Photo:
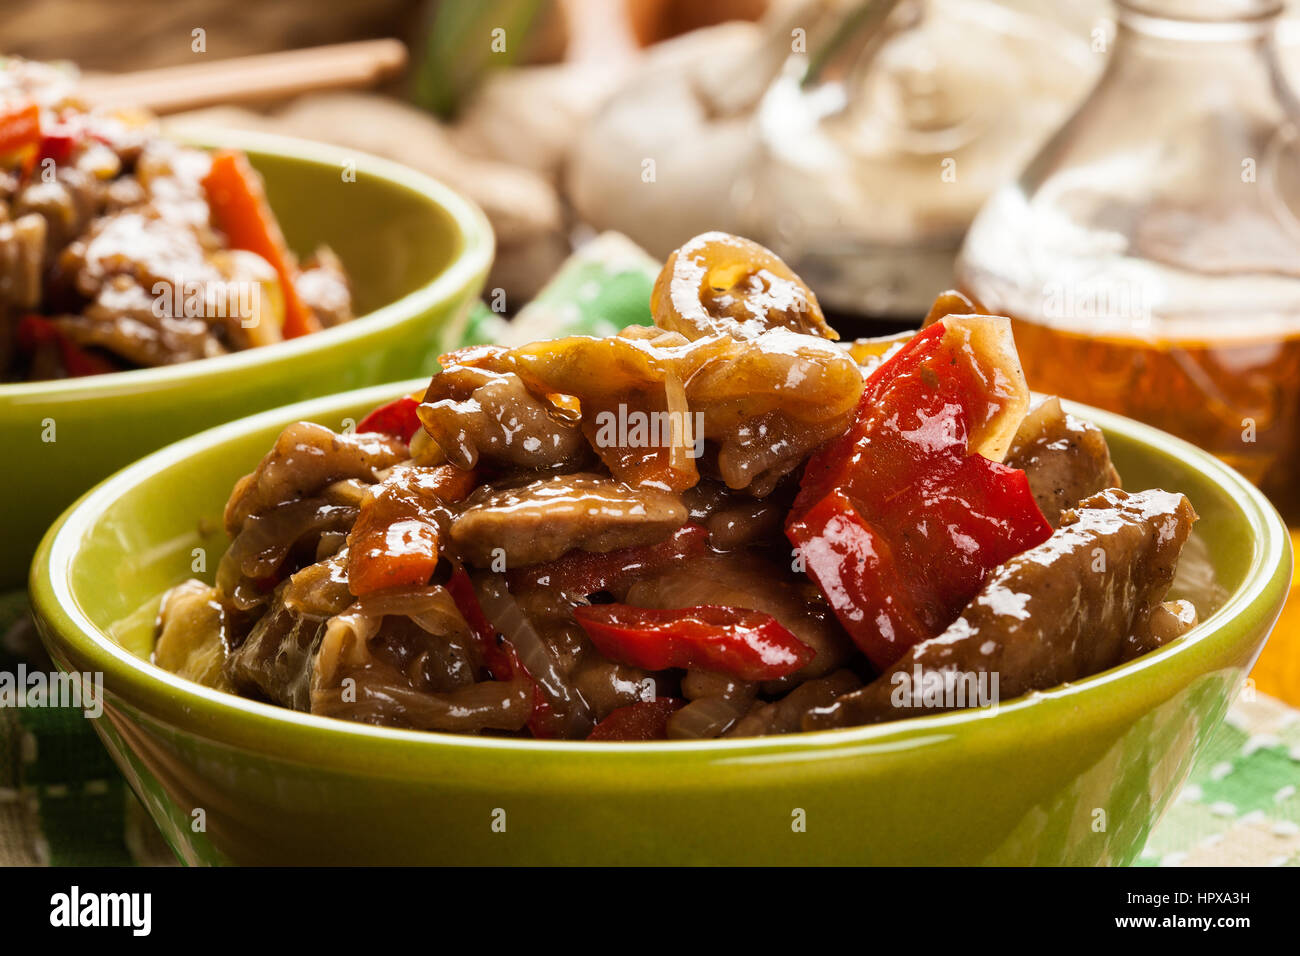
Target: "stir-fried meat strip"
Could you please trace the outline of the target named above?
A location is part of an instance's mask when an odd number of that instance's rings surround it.
[[[389,607],[368,607],[364,601],[329,621],[313,665],[310,694],[311,713],[382,725],[444,731],[517,730],[525,724],[532,706],[532,687],[522,675],[511,681],[477,681],[475,675],[481,663],[467,627],[441,587],[389,598]],[[416,619],[402,614],[418,608]]]
[[[66,276],[77,293],[88,299],[95,299],[104,283],[117,276],[127,275],[149,290],[158,283],[219,281],[221,277],[205,257],[206,248],[200,235],[183,223],[163,218],[151,209],[141,208],[95,219],[88,230],[65,248],[59,258],[60,274]]]
[[[303,267],[294,283],[298,295],[319,321],[322,327],[327,328],[345,323],[353,318],[352,297],[351,288],[341,262],[332,250],[322,246]]]
[[[384,662],[411,681],[413,689],[441,693],[474,684],[482,662],[470,630],[445,590],[437,586],[371,599],[360,599],[344,616],[357,638],[365,635],[372,660]],[[330,675],[329,667],[343,662],[334,661],[320,671],[315,689],[337,682]],[[415,617],[404,616],[402,610]],[[330,652],[327,645],[322,653]]]
[[[573,618],[571,605],[550,587],[523,587],[513,594],[504,575],[479,573],[474,576],[474,586],[484,614],[517,654],[519,663],[536,687],[538,698],[545,708],[545,736],[585,737],[597,720],[593,702],[586,698],[575,678],[592,653],[591,645]],[[603,695],[618,688],[609,686],[600,689],[596,699],[604,704]]]
[[[530,469],[544,469],[566,464],[579,465],[588,455],[586,443],[576,421],[566,420],[556,407],[531,394],[517,375],[451,364],[435,377],[418,412],[425,429],[452,462],[464,468],[474,467],[481,457],[492,463]]]
[[[215,356],[227,352],[204,320],[196,318],[175,317],[155,310],[156,298],[129,276],[117,274],[99,288],[93,301],[83,309],[82,314],[56,317],[53,321],[68,338],[80,345],[106,348],[138,365],[157,366]]]
[[[668,719],[667,736],[671,739],[711,739],[721,736],[734,726],[754,707],[759,688],[757,684],[702,670],[694,669],[688,671],[682,681],[682,695],[690,701]]]
[[[602,720],[614,710],[646,698],[651,689],[649,673],[631,666],[609,661],[593,650],[584,654],[573,669],[570,679],[574,687],[589,706],[595,721]]]
[[[799,685],[781,699],[770,703],[757,702],[749,712],[726,732],[727,737],[745,737],[797,732],[801,729],[803,716],[812,710],[833,704],[836,699],[860,687],[863,682],[849,669],[840,669],[820,678],[809,680]]]
[[[486,485],[469,496],[449,532],[459,555],[478,567],[519,567],[552,560],[573,549],[603,552],[662,540],[686,522],[687,510],[675,496],[654,489],[636,488],[589,472],[536,480],[521,487],[497,489]]]
[[[202,183],[210,168],[210,156],[202,151],[182,146],[164,138],[148,137],[143,144],[135,164],[136,178],[144,189],[148,207],[145,212],[152,212],[193,232],[198,242],[206,248],[216,248],[219,244],[211,223],[211,213]]]
[[[293,613],[311,617],[326,618],[342,613],[353,602],[354,597],[349,587],[349,552],[345,547],[330,555],[318,558],[317,562],[298,571],[290,577],[281,596],[284,606]],[[346,541],[346,535],[338,535],[338,539]]]
[[[478,681],[482,662],[475,638],[446,590],[437,586],[376,595],[360,599],[345,612],[330,618],[311,666],[310,709],[314,713],[377,724],[433,730],[468,731],[481,729],[518,730],[531,710],[531,686],[521,678],[510,681]]]
[[[744,681],[728,675],[695,668],[687,670],[681,681],[681,692],[683,697],[690,701],[695,701],[717,697],[753,699],[758,692],[758,685],[751,681]]]
[[[1152,607],[1146,615],[1140,618],[1127,642],[1122,655],[1124,661],[1132,660],[1159,648],[1186,633],[1198,623],[1198,615],[1195,607],[1187,600],[1165,601]]]
[[[1030,409],[1017,432],[1007,455],[1006,464],[1024,470],[1035,498],[1044,515],[1054,527],[1058,525],[1062,515],[1085,499],[1105,489],[1120,487],[1120,477],[1112,463],[1104,434],[1096,425],[1064,412],[1057,397],[1049,397]]]
[[[254,472],[238,481],[227,504],[224,520],[226,530],[233,538],[249,517],[279,504],[310,495],[330,483],[345,479],[357,479],[370,482],[378,481],[380,472],[398,463],[409,455],[406,444],[398,439],[373,433],[342,435],[317,424],[299,422],[286,428]]]
[[[825,707],[813,708],[804,719],[805,730],[841,727],[936,712],[936,707],[923,703],[915,675],[949,689],[977,674],[997,675],[999,698],[1009,699],[1091,675],[1122,662],[1131,636],[1161,600],[1173,579],[1178,556],[1197,516],[1184,495],[1152,490],[1130,494],[1114,488],[1089,498],[1062,518],[1060,527],[1046,542],[1015,557],[998,569],[962,614],[943,634],[914,646],[896,664],[870,684]],[[912,694],[896,707],[894,696],[903,683],[912,687]]]
[[[64,167],[57,170],[52,179],[37,177],[24,186],[14,198],[11,209],[16,217],[26,214],[37,214],[45,221],[48,247],[52,250],[60,249],[84,231],[94,217],[102,210],[110,195],[102,182],[84,170]]]
[[[690,513],[690,520],[703,525],[709,532],[710,545],[717,551],[729,551],[744,547],[761,545],[774,540],[780,540],[783,524],[791,506],[796,488],[791,483],[762,498],[730,491],[720,481],[705,479],[682,495],[682,499]]]

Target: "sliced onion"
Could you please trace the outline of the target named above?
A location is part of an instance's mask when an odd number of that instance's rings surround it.
[[[752,698],[730,698],[718,696],[705,698],[691,702],[673,714],[668,721],[667,731],[669,739],[710,739],[718,737],[748,712],[752,703]]]
[[[696,473],[696,466],[692,459],[696,437],[694,433],[694,427],[684,386],[680,378],[675,374],[669,374],[665,380],[665,392],[668,421],[672,432],[669,449],[669,467],[675,472],[693,477]]]
[[[327,504],[321,499],[312,498],[294,501],[248,519],[234,539],[219,563],[216,583],[218,588],[236,607],[245,610],[264,601],[265,597],[255,588],[250,591],[245,584],[274,575],[297,542],[311,534],[321,534],[331,531],[346,531],[356,521],[357,509]]]
[[[358,612],[354,607],[328,620],[315,661],[311,680],[313,689],[336,684],[340,673],[349,670],[359,670],[367,666],[372,660],[369,644],[370,639],[377,634],[381,623],[380,619]]]
[[[998,316],[971,315],[967,316],[948,316],[944,319],[945,337],[959,337],[968,343],[985,377],[990,398],[998,400],[999,408],[990,420],[977,429],[973,429],[969,439],[969,450],[997,463],[1003,460],[1029,408],[1029,391],[1015,345],[1009,318]]]
[[[347,551],[345,549],[332,557],[308,566],[292,575],[281,593],[281,599],[286,609],[296,614],[318,617],[331,617],[342,612],[352,604],[354,599],[348,588],[347,575]]]
[[[525,670],[542,691],[543,695],[573,722],[592,722],[586,703],[576,691],[568,686],[560,672],[557,659],[552,651],[524,614],[508,590],[504,576],[497,574],[474,575],[473,582],[482,610],[489,621],[515,649]]]
[[[431,586],[383,590],[358,599],[356,605],[365,615],[407,617],[425,631],[436,636],[455,635],[463,639],[469,638],[469,628],[448,591],[443,586]]]

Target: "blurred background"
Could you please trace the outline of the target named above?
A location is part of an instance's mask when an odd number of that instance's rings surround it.
[[[267,128],[385,154],[447,180],[475,198],[491,216],[501,247],[490,287],[505,290],[507,304],[526,302],[589,231],[618,229],[659,259],[687,237],[709,228],[732,229],[765,239],[804,268],[827,305],[840,312],[904,320],[924,313],[936,288],[951,283],[951,263],[969,220],[996,184],[1012,176],[1087,90],[1101,69],[1112,25],[1107,0],[812,0],[336,0],[328,5],[300,0],[236,5],[208,0],[9,0],[0,11],[4,53],[70,62],[89,75],[156,69],[364,39],[397,38],[409,51],[409,66],[370,90],[308,92],[289,99],[211,107],[170,117],[172,126],[215,125]],[[940,190],[939,159],[953,158],[957,174]],[[643,160],[653,160],[656,189],[641,189]],[[817,77],[783,83],[811,65]]]
[[[579,249],[660,260],[684,240],[710,228],[742,233],[771,246],[810,282],[836,327],[850,335],[883,334],[916,325],[939,290],[955,286],[1013,320],[1031,384],[1141,418],[1209,448],[1260,484],[1294,525],[1300,522],[1300,114],[1290,88],[1300,76],[1300,28],[1280,0],[429,0],[296,0],[243,4],[207,0],[7,0],[0,12],[3,53],[68,64],[82,71],[84,86],[129,89],[177,132],[230,126],[273,131],[381,154],[441,178],[480,203],[495,227],[499,252],[486,289],[488,339],[524,334],[507,323]],[[1286,614],[1255,675],[1261,689],[1300,704],[1300,621]],[[394,43],[323,50],[314,62],[271,63],[279,81],[263,91],[236,58],[385,38]],[[123,74],[201,66],[213,72],[194,88],[173,73],[147,73],[118,88]]]

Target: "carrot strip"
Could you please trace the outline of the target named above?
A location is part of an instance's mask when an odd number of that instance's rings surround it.
[[[277,220],[266,199],[261,179],[241,151],[224,150],[213,155],[210,171],[202,181],[215,224],[226,236],[232,248],[254,252],[268,261],[278,273],[285,303],[284,338],[292,338],[320,330],[320,323],[298,294],[294,281],[297,271]]]
[[[0,157],[4,158],[4,165],[16,162],[25,177],[30,174],[37,158],[37,149],[41,140],[39,107],[33,101],[14,105],[0,105]]]
[[[348,539],[349,559],[348,572],[350,593],[359,597],[392,587],[416,587],[426,585],[436,569],[439,556],[439,526],[432,507],[439,502],[454,502],[466,496],[474,487],[476,473],[446,465],[431,469],[406,469],[397,471],[374,488],[363,502]]]

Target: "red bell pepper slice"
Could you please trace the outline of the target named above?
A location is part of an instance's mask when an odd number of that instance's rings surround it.
[[[573,550],[552,561],[511,570],[506,574],[512,590],[536,586],[552,587],[573,594],[588,595],[612,589],[618,589],[636,579],[667,567],[683,559],[703,554],[708,548],[708,531],[702,525],[686,524],[665,541],[652,545],[630,547],[602,553]]]
[[[598,649],[610,660],[651,671],[693,667],[724,673],[742,680],[758,681],[776,679],[793,673],[811,661],[815,652],[766,612],[728,606],[706,605],[681,609],[652,609],[620,604],[605,604],[576,607],[575,618]]]
[[[673,713],[685,705],[686,701],[676,698],[658,697],[651,700],[638,702],[613,710],[595,726],[586,739],[590,741],[647,741],[667,739],[667,724]]]
[[[458,609],[477,638],[484,664],[494,680],[510,680],[519,661],[509,644],[497,641],[497,632],[482,610],[467,572],[461,567],[454,571],[446,586]]]
[[[70,161],[74,150],[84,139],[83,131],[67,121],[60,121],[42,130],[39,142],[39,159],[51,159],[56,165],[64,165]]]
[[[30,314],[23,317],[18,323],[15,330],[15,339],[18,347],[28,354],[45,345],[57,345],[62,336],[58,329],[50,319],[42,315]]]
[[[214,223],[226,236],[232,248],[254,252],[266,259],[278,274],[285,305],[283,337],[292,338],[320,330],[320,323],[298,294],[295,284],[296,269],[279,224],[266,198],[261,179],[242,152],[227,150],[214,154],[210,170],[202,181]]]
[[[378,408],[366,415],[356,427],[357,433],[383,433],[408,442],[422,426],[416,412],[420,403],[416,398],[409,396],[403,397]]]
[[[1034,501],[1025,474],[970,452],[971,443],[987,432],[1003,408],[993,370],[982,368],[977,354],[947,338],[943,321],[923,331],[869,378],[856,420],[846,434],[809,459],[785,532],[844,627],[876,668],[884,671],[916,643],[938,634],[957,616],[995,566],[1050,537],[1051,528]]]
[[[462,566],[451,575],[446,587],[458,609],[477,638],[484,666],[492,680],[510,681],[519,673],[533,683],[533,706],[527,725],[533,736],[543,740],[560,736],[557,719],[541,688],[532,679],[523,666],[514,647],[506,639],[498,640],[497,631],[481,608],[471,580]]]
[[[909,591],[889,541],[858,514],[849,500],[841,493],[834,490],[787,527],[787,534],[800,550],[805,567],[822,590],[842,624],[872,661],[886,657],[891,646],[910,646],[932,635],[906,596]]]
[[[437,525],[418,516],[406,516],[392,520],[385,519],[379,524],[359,518],[349,538],[349,589],[353,595],[360,597],[393,587],[419,587],[428,583],[437,566],[439,538]]]
[[[114,372],[119,370],[109,359],[86,350],[65,336],[53,321],[44,316],[33,314],[20,319],[15,331],[17,346],[25,353],[30,354],[44,346],[53,346],[58,349],[62,363],[69,377],[83,377]]]
[[[79,141],[75,134],[66,130],[57,130],[43,134],[40,141],[39,158],[52,160],[56,165],[63,165],[69,162],[75,147]]]
[[[944,321],[923,330],[868,377],[854,422],[846,432],[808,459],[794,511],[809,507],[832,489],[843,489],[853,498],[878,499],[883,492],[912,483],[932,465],[968,455],[978,447],[979,440],[1005,407],[1007,398],[993,378],[997,371],[988,369],[963,341],[950,341]]]

